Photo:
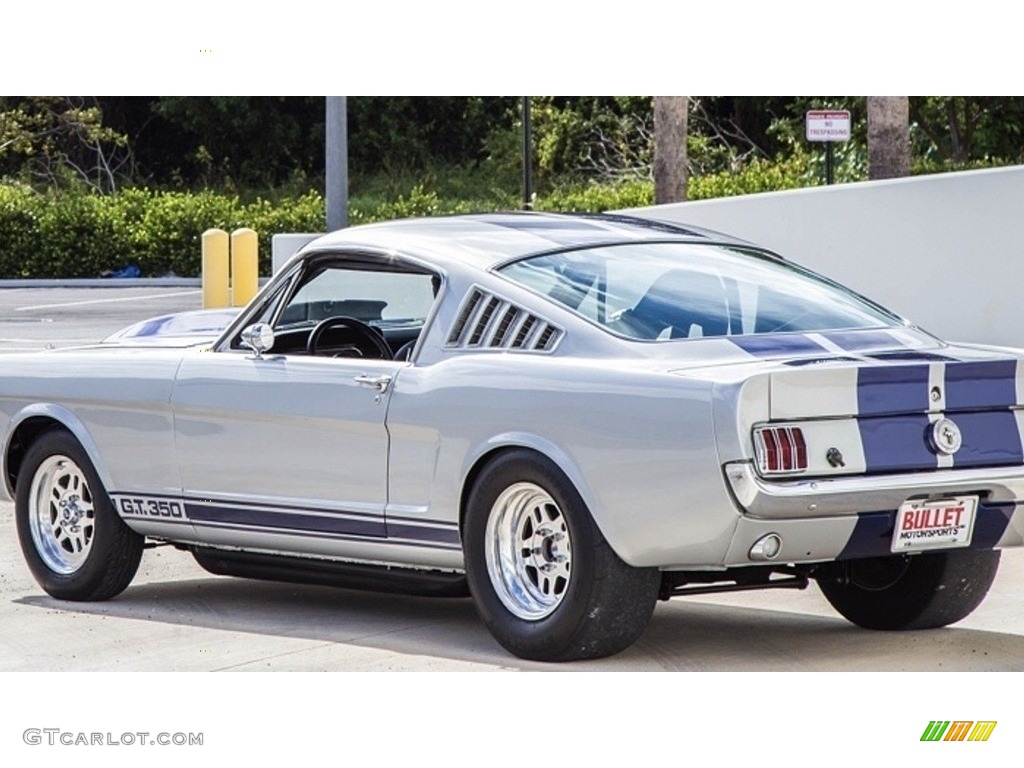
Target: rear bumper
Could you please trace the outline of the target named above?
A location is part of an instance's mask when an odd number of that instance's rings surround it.
[[[781,551],[771,561],[779,564],[823,562],[890,555],[896,512],[896,510],[827,517],[790,519],[761,519],[742,517],[738,523],[724,559],[724,566],[767,565],[766,561],[752,558],[750,552],[755,543],[769,534],[774,534],[781,542]],[[970,546],[971,550],[1024,546],[1024,504],[980,504]]]
[[[726,479],[742,512],[725,559],[726,566],[751,564],[750,550],[754,543],[770,533],[778,535],[783,547],[774,561],[782,563],[816,562],[889,555],[896,511],[908,498],[942,495],[978,495],[981,499],[970,548],[983,549],[1024,546],[1024,480],[1019,469],[941,470],[932,472],[872,477],[849,477],[768,483],[762,480],[749,462],[736,462],[725,466]]]
[[[767,482],[760,478],[751,462],[733,462],[724,467],[727,483],[744,516],[761,519],[792,519],[843,516],[868,512],[897,510],[906,499],[951,495],[978,495],[985,503],[996,504],[1024,503],[1024,471],[1020,468],[953,469],[888,475],[805,479]]]

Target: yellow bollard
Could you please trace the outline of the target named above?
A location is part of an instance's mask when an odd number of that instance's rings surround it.
[[[249,228],[240,228],[231,233],[231,262],[232,306],[244,306],[255,296],[258,290],[258,240],[257,233]]]
[[[209,229],[204,232],[201,239],[202,255],[202,272],[201,276],[203,308],[221,308],[230,306],[229,279],[229,238],[227,233],[220,229]]]

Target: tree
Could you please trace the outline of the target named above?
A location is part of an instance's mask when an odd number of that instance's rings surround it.
[[[988,165],[1020,163],[1024,158],[1024,99],[1017,97],[932,96],[928,97],[910,97],[910,115],[913,122],[915,155],[937,166],[951,169],[981,163]]]
[[[654,97],[654,169],[655,203],[683,202],[686,198],[687,172],[687,127],[688,97]]]
[[[57,97],[0,98],[0,176],[14,177],[37,186],[56,188],[81,183],[101,193],[115,192],[122,182],[129,181],[133,170],[133,159],[126,136],[104,125],[102,111],[95,97]]]
[[[907,176],[910,170],[909,113],[909,98],[905,96],[886,97],[880,96],[867,96],[867,115],[868,173],[869,179],[883,179]]]

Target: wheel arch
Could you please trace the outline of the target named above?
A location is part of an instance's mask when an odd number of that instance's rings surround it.
[[[73,435],[85,451],[105,487],[110,488],[110,479],[96,446],[87,428],[77,416],[64,406],[47,403],[40,403],[25,407],[11,419],[9,433],[3,448],[3,478],[5,489],[13,500],[16,489],[17,479],[26,450],[38,436],[51,429],[62,429]]]
[[[463,530],[470,495],[479,475],[491,463],[507,453],[517,450],[528,450],[553,463],[568,479],[579,494],[602,534],[607,537],[602,522],[604,509],[598,505],[595,493],[586,481],[580,468],[570,455],[553,443],[539,436],[527,433],[506,433],[492,438],[467,457],[459,499],[458,519],[460,535]],[[614,542],[608,541],[615,551]]]

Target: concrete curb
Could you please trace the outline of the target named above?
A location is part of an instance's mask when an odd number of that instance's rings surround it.
[[[72,279],[6,279],[0,280],[0,289],[11,288],[113,288],[136,287],[193,287],[197,288],[201,287],[201,278],[160,277],[162,278],[94,278]]]
[[[94,278],[72,279],[0,279],[0,289],[25,288],[137,288],[175,288],[179,287],[196,288],[201,288],[201,278],[169,277],[165,278]],[[271,278],[261,277],[258,285],[263,286]]]

